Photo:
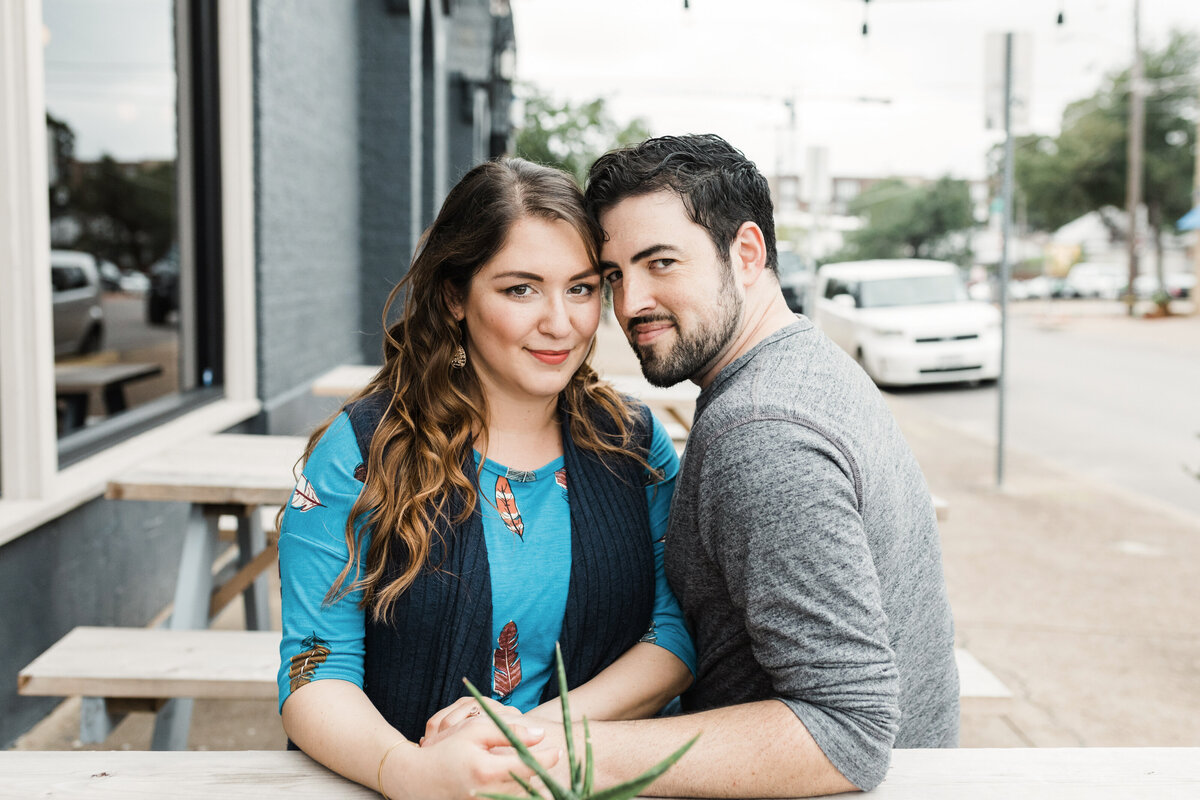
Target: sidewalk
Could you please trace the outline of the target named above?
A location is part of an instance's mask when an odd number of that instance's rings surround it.
[[[924,471],[932,491],[950,501],[950,517],[942,526],[944,564],[959,642],[1010,687],[1016,698],[1007,714],[967,713],[962,720],[963,747],[1193,746],[1200,738],[1200,611],[1194,587],[1200,583],[1200,520],[1108,485],[1086,480],[1020,451],[1007,453],[1007,486],[1001,491],[994,489],[994,447],[941,422],[900,397],[888,400]],[[280,749],[285,743],[273,701],[202,701],[197,703],[190,742],[193,749]],[[16,744],[19,749],[78,749],[78,700],[70,700]],[[602,324],[594,363],[607,374],[637,374],[637,363],[614,324]],[[152,718],[141,713],[128,718],[99,749],[147,748]],[[236,602],[217,620],[220,627],[238,627],[241,611]]]

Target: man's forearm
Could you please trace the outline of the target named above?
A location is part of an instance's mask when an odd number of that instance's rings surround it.
[[[780,701],[768,700],[673,717],[617,722],[589,723],[596,762],[596,785],[604,787],[630,780],[660,761],[697,733],[703,734],[686,755],[642,794],[681,797],[794,797],[830,794],[858,789],[834,767],[793,712]],[[582,731],[576,726],[576,742],[582,742]]]

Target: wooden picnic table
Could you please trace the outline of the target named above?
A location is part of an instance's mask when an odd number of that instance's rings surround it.
[[[159,375],[162,371],[161,365],[150,363],[122,363],[106,365],[75,365],[59,366],[55,368],[56,396],[63,401],[65,408],[63,424],[64,433],[83,426],[87,417],[90,393],[94,390],[99,390],[104,404],[105,413],[110,416],[123,411],[128,407],[124,387],[129,383]]]
[[[268,542],[260,516],[260,506],[280,506],[288,501],[294,488],[293,469],[307,442],[304,437],[228,434],[212,434],[192,439],[171,447],[110,481],[105,495],[111,499],[191,503],[169,627],[178,630],[206,628],[212,616],[239,593],[243,596],[247,630],[265,630],[270,626],[266,578],[261,573],[277,560],[277,545]],[[156,749],[183,749],[190,724],[191,699],[171,700],[159,713],[152,745]],[[219,517],[230,514],[237,518],[238,570],[214,591],[213,566],[218,557]],[[106,734],[107,725],[92,718],[82,722],[97,735]]]
[[[0,797],[70,800],[118,800],[167,797],[183,800],[273,800],[378,799],[378,793],[341,777],[297,751],[206,751],[162,752],[126,751],[0,751]],[[1019,797],[1023,800],[1163,800],[1200,797],[1200,748],[1013,748],[1007,749],[893,750],[890,774],[868,797],[879,800],[995,800]],[[835,796],[845,798],[864,797],[856,793]]]

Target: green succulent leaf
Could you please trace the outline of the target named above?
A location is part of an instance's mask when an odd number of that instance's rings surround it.
[[[657,765],[651,768],[639,777],[596,793],[589,793],[586,800],[628,800],[635,797],[682,757],[699,738],[698,734]]]
[[[464,678],[464,683],[469,692],[478,702],[480,707],[504,735],[517,752],[522,762],[533,770],[543,782],[548,790],[557,798],[565,797],[565,790],[559,785],[536,759],[524,744],[490,707],[477,689],[468,679]]]

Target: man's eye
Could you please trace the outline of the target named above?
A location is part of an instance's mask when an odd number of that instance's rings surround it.
[[[666,268],[676,263],[676,259],[666,258],[661,258],[659,259],[655,259],[649,262],[649,266],[652,268]]]
[[[612,270],[603,276],[604,280],[611,285],[620,281],[623,273],[619,270]]]

